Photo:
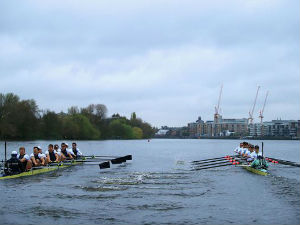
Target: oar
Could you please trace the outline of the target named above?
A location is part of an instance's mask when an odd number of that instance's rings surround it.
[[[268,157],[264,158],[270,162],[277,163],[285,165],[295,166],[296,167],[300,167],[300,164],[299,164],[295,162],[284,160],[274,158]]]
[[[192,163],[205,161],[209,161],[212,160],[223,159],[227,157],[225,156],[221,157],[213,158],[201,160],[192,161]],[[232,155],[228,157],[233,157],[233,155]]]
[[[214,165],[227,164],[230,162],[226,161],[224,162],[216,162],[208,164],[204,164],[194,167],[196,168],[200,167],[204,167]]]
[[[213,163],[221,163],[230,162],[231,161],[232,162],[236,160],[229,160],[225,159],[225,160],[212,161],[202,162],[197,163],[193,163],[193,165],[197,166],[201,165],[205,165]]]
[[[99,156],[91,155],[87,155],[89,156],[85,156],[83,157],[90,158],[118,158],[123,157],[127,160],[132,160],[132,155],[120,156],[105,156],[97,155]]]
[[[213,160],[203,161],[197,162],[193,162],[191,163],[195,165],[208,163],[222,161],[226,161],[229,159],[224,158],[222,159]]]
[[[124,157],[120,157],[118,158],[117,158],[110,160],[112,164],[120,164],[124,162],[126,162],[126,158]]]
[[[100,163],[99,166],[100,169],[110,168],[110,164],[109,161],[105,161],[107,162]]]
[[[233,165],[230,163],[226,163],[228,164],[215,165],[215,166],[201,167],[192,169],[193,171],[196,170],[200,170],[213,168],[227,166]]]
[[[223,164],[227,164],[229,163],[233,165],[240,164],[240,162],[238,162],[230,160],[230,161],[215,162],[202,164],[198,164],[196,167],[196,168],[201,167],[215,165]]]
[[[61,163],[69,163],[84,162],[94,162],[107,161],[107,159],[96,159],[94,160],[67,160],[59,162]],[[55,163],[54,161],[53,163]]]
[[[105,162],[98,164],[84,164],[87,165],[99,165],[100,170],[101,169],[110,168],[110,164],[109,161],[105,161]],[[54,163],[48,166],[49,167],[54,166],[52,167],[56,166],[71,165],[74,163],[72,162],[63,162],[59,163]],[[47,166],[42,166],[44,167],[34,167],[31,169],[47,168]],[[80,162],[97,162],[95,161],[89,161],[83,160]],[[77,160],[76,162],[78,162]]]

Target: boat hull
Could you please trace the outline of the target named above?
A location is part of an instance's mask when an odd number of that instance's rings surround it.
[[[0,180],[13,179],[23,177],[32,176],[40,174],[48,173],[50,172],[59,170],[70,167],[75,165],[82,164],[82,162],[76,162],[76,161],[69,164],[63,164],[55,166],[47,166],[44,168],[39,169],[35,169],[25,172],[23,172],[19,174],[12,175],[0,177]]]
[[[263,169],[256,169],[249,166],[247,166],[243,167],[243,168],[253,173],[264,176],[268,175],[268,174],[267,170]]]

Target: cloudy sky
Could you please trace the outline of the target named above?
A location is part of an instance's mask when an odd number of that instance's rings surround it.
[[[259,110],[262,106],[267,89],[270,93],[265,110],[265,120],[280,119],[300,119],[299,32],[299,0],[214,0],[210,1],[190,0],[153,0],[149,1],[133,0],[111,0],[107,1],[85,0],[60,1],[48,0],[25,1],[3,0],[0,5],[0,93],[12,92],[24,99],[35,99],[41,109],[50,109],[58,112],[74,105],[84,107],[94,102],[107,105],[109,115],[117,112],[128,117],[131,112],[136,112],[139,117],[155,126],[167,125],[172,126],[183,126],[201,116],[205,120],[213,119],[214,107],[217,103],[221,84],[224,85],[221,103],[221,111],[224,118],[246,118],[254,100],[257,86],[261,86],[254,115],[257,123]]]

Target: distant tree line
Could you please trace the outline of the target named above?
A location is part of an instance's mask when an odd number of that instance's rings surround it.
[[[148,123],[144,122],[133,112],[130,119],[115,113],[111,118],[107,118],[107,109],[105,105],[101,104],[92,104],[84,108],[79,108],[75,106],[70,107],[67,113],[62,112],[58,113],[48,110],[43,111],[39,109],[34,99],[26,100],[22,100],[16,95],[12,93],[4,94],[0,94],[0,139],[28,140],[39,139],[80,139],[84,140],[115,139],[139,139],[152,137],[156,130]]]

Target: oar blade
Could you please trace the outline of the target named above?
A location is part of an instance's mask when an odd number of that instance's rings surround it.
[[[111,163],[114,164],[121,164],[121,163],[126,161],[127,160],[124,161],[123,157],[119,157],[121,158],[116,158],[111,160]]]
[[[128,155],[124,156],[125,159],[128,160],[132,160],[132,155]]]
[[[99,168],[102,169],[110,168],[110,164],[109,161],[107,161],[99,164]]]

